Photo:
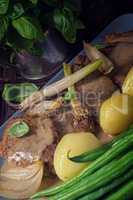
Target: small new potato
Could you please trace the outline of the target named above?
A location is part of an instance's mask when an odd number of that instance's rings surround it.
[[[83,170],[88,164],[89,163],[77,163],[73,162],[68,159],[68,152],[70,157],[76,156],[81,154],[85,152],[96,148],[100,146],[101,144],[99,140],[91,133],[70,133],[72,134],[67,134],[64,136],[63,137],[57,146],[54,156],[54,167],[57,175],[61,180],[65,181],[75,176]]]
[[[105,133],[113,135],[119,134],[122,131],[129,127],[129,125],[133,123],[133,97],[128,95],[124,94],[117,93],[117,94],[112,95],[112,97],[104,101],[101,107],[100,112],[100,124],[103,129]]]
[[[127,94],[128,95],[133,96],[133,66],[128,73],[124,81],[122,88],[123,93]]]

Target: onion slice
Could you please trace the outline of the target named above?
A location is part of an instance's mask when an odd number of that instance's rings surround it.
[[[59,93],[76,83],[84,78],[88,75],[92,73],[92,72],[96,70],[103,64],[103,60],[101,59],[99,59],[94,62],[90,64],[89,64],[81,69],[70,75],[50,85],[42,90],[39,91],[34,93],[29,97],[21,103],[20,107],[22,110],[26,110],[27,108],[32,107],[36,104],[42,101],[47,97],[50,97],[55,95]]]
[[[84,49],[88,58],[92,61],[94,61],[98,59],[102,59],[104,61],[100,68],[100,71],[105,74],[107,74],[111,72],[114,68],[113,63],[109,60],[111,59],[109,59],[101,52],[95,47],[88,43],[85,43],[84,41]]]
[[[41,161],[37,161],[37,162],[24,168],[22,167],[15,167],[13,166],[8,162],[3,165],[1,169],[0,178],[0,195],[6,198],[15,199],[23,199],[30,198],[30,196],[34,194],[39,188],[40,187],[43,175],[43,165]]]

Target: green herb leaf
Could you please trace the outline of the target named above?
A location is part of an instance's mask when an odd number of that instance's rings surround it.
[[[17,33],[13,32],[15,33],[13,34],[14,33],[8,34],[6,45],[12,48],[12,50],[13,48],[15,52],[22,52],[20,51],[25,50],[31,54],[37,56],[41,56],[43,52],[43,50],[40,46],[36,45],[35,41],[33,40],[29,40],[22,37]]]
[[[75,14],[79,15],[81,6],[80,3],[79,3],[76,1],[68,0],[64,0],[64,6],[75,12]]]
[[[26,124],[28,123],[23,122],[19,121],[21,122],[15,122],[9,130],[9,135],[13,137],[19,137],[17,138],[22,137],[28,133],[29,133],[30,129],[28,125]]]
[[[14,20],[20,17],[20,15],[21,17],[24,12],[24,9],[22,4],[21,3],[17,3],[13,6],[13,10],[11,15],[11,19]]]
[[[24,17],[20,17],[19,19],[13,21],[12,24],[13,26],[21,36],[27,39],[31,39],[32,40],[34,39],[39,40],[43,38],[43,35],[42,30],[38,22],[32,18],[30,17],[22,16]]]
[[[0,19],[0,40],[3,39],[4,36],[8,28],[8,18],[4,16],[1,16]]]
[[[12,84],[5,84],[4,89],[2,96],[4,99],[5,100],[8,102],[10,102],[14,101],[15,103],[15,98],[18,94],[19,95],[20,92],[19,91],[18,87],[15,86],[15,84],[12,88]]]
[[[99,50],[104,48],[108,45],[102,44],[98,43],[100,44],[96,44],[93,46]]]
[[[54,17],[53,15],[55,26],[57,29],[58,30],[62,33],[64,37],[68,42],[73,43],[76,41],[76,31],[77,29],[75,25],[75,21],[73,13],[70,9],[66,8],[56,9],[54,12]]]
[[[22,1],[19,0],[20,3],[21,1],[21,5],[22,4],[25,11],[25,13],[29,14],[32,10],[32,9],[36,8],[36,4],[34,4],[29,0],[20,0]]]
[[[21,38],[21,34],[20,36],[15,29],[10,29],[7,34],[6,37],[6,45],[10,47],[16,52],[21,52],[22,50],[26,50],[27,52],[32,53],[32,49],[34,48],[34,42],[36,41],[32,40],[29,40],[22,37]]]
[[[69,101],[75,99],[76,97],[76,91],[71,89],[70,91],[69,89],[68,93],[67,91],[64,97],[65,102],[66,101]]]
[[[22,50],[26,50],[28,52],[32,54],[34,47],[34,41],[22,38],[21,36],[19,37],[17,36],[15,40],[14,36],[12,39],[11,37],[9,38],[8,36],[7,40],[6,45],[12,48],[12,50],[13,48],[15,52],[21,52]]]
[[[41,56],[43,53],[43,48],[39,46],[36,44],[35,44],[28,50],[29,52],[30,53],[35,56]]]
[[[59,1],[57,0],[43,0],[43,2],[50,6],[57,6],[59,3]]]
[[[21,83],[23,84],[19,84],[18,87],[20,87],[20,95],[17,96],[16,99],[18,102],[22,102],[22,101],[33,93],[39,90],[39,89],[35,84],[31,83]]]
[[[5,14],[7,12],[9,4],[9,0],[0,0],[0,14]]]
[[[39,89],[35,84],[29,83],[23,83],[21,84],[5,84],[4,89],[2,96],[7,102],[11,102],[20,103],[26,98],[31,95],[31,94]]]
[[[38,3],[38,0],[29,0],[31,3],[36,4]]]

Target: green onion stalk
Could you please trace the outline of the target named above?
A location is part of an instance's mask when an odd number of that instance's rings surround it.
[[[79,118],[86,117],[88,114],[88,110],[82,107],[81,103],[78,99],[76,94],[76,90],[74,85],[70,85],[72,86],[68,87],[68,93],[65,93],[69,95],[71,105],[75,115],[75,117],[81,119]],[[63,64],[64,72],[65,77],[70,76],[72,73],[71,66],[68,64],[65,63]],[[68,95],[64,96],[67,97],[67,96]]]

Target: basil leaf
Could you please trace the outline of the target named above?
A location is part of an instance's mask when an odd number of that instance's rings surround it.
[[[43,48],[39,46],[36,44],[35,44],[29,49],[29,53],[30,53],[35,56],[41,56],[43,53]]]
[[[59,5],[59,1],[57,0],[43,0],[43,2],[50,6],[54,6]]]
[[[54,20],[55,26],[57,29],[58,30],[62,33],[64,37],[68,42],[73,43],[76,41],[76,31],[77,29],[75,25],[75,21],[73,13],[70,9],[66,8],[62,8],[64,9],[56,9],[54,12],[53,18]]]
[[[9,31],[9,33],[7,35],[7,40],[6,45],[7,45],[13,49],[14,49],[15,52],[22,52],[20,51],[25,50],[31,54],[37,56],[41,56],[43,52],[43,49],[39,46],[36,44],[34,40],[29,40],[22,37],[14,30],[13,31]]]
[[[4,89],[2,96],[7,102],[15,102],[15,98],[18,94],[19,95],[20,92],[19,91],[18,87],[14,86],[12,90],[12,84],[5,84]]]
[[[29,0],[31,3],[36,4],[38,3],[38,0]]]
[[[35,7],[35,3],[34,5],[30,0],[22,0],[21,3],[22,4],[25,11],[25,13],[28,13],[33,11],[31,10]],[[20,1],[19,0],[19,2],[20,2]]]
[[[21,17],[24,12],[24,9],[22,4],[21,3],[17,3],[13,6],[13,10],[11,15],[11,19],[14,20],[20,17],[20,15]]]
[[[22,137],[28,133],[29,133],[30,129],[28,125],[26,124],[28,123],[22,122],[21,121],[19,122],[14,123],[10,129],[9,130],[9,135],[13,137],[19,137],[17,138]]]
[[[29,40],[22,37],[17,33],[18,32],[14,30],[16,29],[11,30],[13,29],[10,29],[7,34],[7,38],[6,38],[7,40],[6,45],[7,45],[13,49],[17,52],[22,52],[20,51],[25,50],[29,52],[30,53],[32,53],[32,50],[34,46],[34,40]]]
[[[39,88],[34,84],[30,83],[24,83],[20,84],[5,84],[4,89],[2,96],[7,102],[11,102],[20,103],[26,98],[32,94],[33,92],[38,91]]]
[[[100,44],[96,44],[93,46],[99,50],[104,48],[108,46],[106,44],[102,44],[98,43]]]
[[[67,91],[64,97],[65,102],[66,101],[69,101],[75,99],[76,97],[76,92],[75,91],[71,89],[70,91],[69,89],[68,93]]]
[[[4,16],[1,16],[0,19],[0,40],[3,38],[8,28],[8,18]]]
[[[38,22],[35,20],[33,18],[24,16],[25,17],[20,17],[19,19],[12,21],[12,24],[13,26],[21,36],[27,39],[31,39],[32,40],[34,39],[39,40],[43,38],[43,35],[42,30]]]
[[[9,0],[0,0],[0,14],[5,14],[7,12],[9,4]]]
[[[37,91],[38,91],[39,88],[34,84],[32,83],[23,83],[18,85],[20,88],[20,94],[16,96],[16,101],[18,102],[22,102],[22,101],[33,93]]]

